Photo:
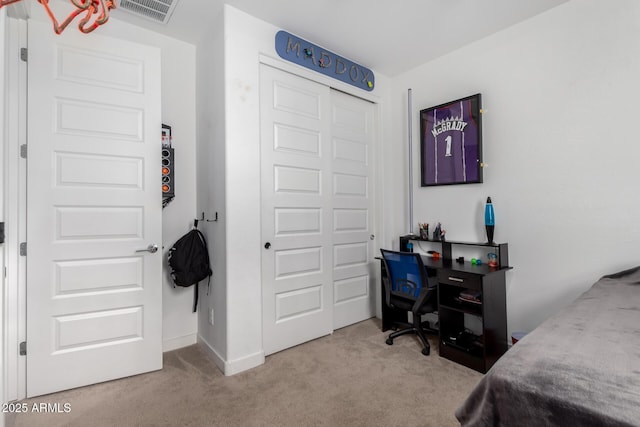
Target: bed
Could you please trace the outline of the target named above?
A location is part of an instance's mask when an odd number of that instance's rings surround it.
[[[547,320],[512,347],[485,375],[455,414],[462,426],[567,426],[640,426],[640,266],[632,269],[603,277],[569,306]]]

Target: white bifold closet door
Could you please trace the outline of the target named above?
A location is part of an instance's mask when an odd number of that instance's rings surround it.
[[[72,29],[60,36],[53,34],[50,24],[31,20],[29,24],[28,97],[27,298],[27,396],[35,396],[141,373],[162,368],[162,252],[138,252],[161,242],[161,212],[160,163],[161,145],[160,50],[94,33],[88,36]]]
[[[331,333],[335,329],[373,316],[375,299],[373,277],[370,273],[373,259],[371,234],[372,226],[371,163],[370,159],[373,136],[373,104],[330,89],[326,86],[265,65],[261,65],[261,170],[263,255],[262,261],[263,311],[263,347],[267,355]]]

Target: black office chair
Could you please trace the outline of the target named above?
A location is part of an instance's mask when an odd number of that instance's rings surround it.
[[[387,307],[413,312],[413,324],[407,324],[408,327],[391,333],[386,341],[387,345],[392,345],[395,338],[399,336],[412,333],[417,335],[423,345],[422,354],[429,355],[430,351],[430,346],[424,332],[438,332],[431,328],[425,328],[421,320],[422,315],[437,311],[437,286],[430,287],[425,269],[420,254],[416,253],[392,251],[381,249],[383,260],[386,270],[388,280],[383,280]]]

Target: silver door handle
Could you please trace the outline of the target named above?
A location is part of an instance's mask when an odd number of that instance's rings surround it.
[[[134,251],[137,253],[142,252],[147,252],[154,253],[158,251],[158,245],[156,244],[151,244],[145,249],[138,250]]]

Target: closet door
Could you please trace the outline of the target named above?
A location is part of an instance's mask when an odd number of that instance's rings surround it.
[[[374,209],[372,186],[373,175],[372,160],[374,133],[375,106],[370,102],[332,89],[331,94],[331,141],[332,163],[332,224],[334,303],[333,328],[337,329],[373,317],[375,313],[375,276],[372,272],[374,255],[373,216]]]
[[[261,65],[260,99],[261,105],[261,171],[263,256],[262,261],[263,313],[263,347],[267,355],[331,333],[333,329],[332,230],[332,191],[330,125],[330,88],[265,65]]]

